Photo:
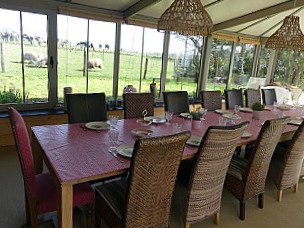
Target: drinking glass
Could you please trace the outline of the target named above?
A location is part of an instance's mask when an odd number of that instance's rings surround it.
[[[200,111],[202,115],[201,118],[201,120],[205,120],[205,118],[204,118],[206,115],[208,110],[207,109],[203,109]]]
[[[226,126],[226,120],[223,116],[219,116],[219,126]]]
[[[117,129],[118,117],[119,116],[111,115],[109,116],[110,122],[110,124],[112,128]]]
[[[237,114],[240,110],[240,106],[239,105],[235,105],[234,108],[234,114]]]
[[[181,123],[174,123],[172,124],[174,133],[178,133],[181,132],[181,131],[183,124]]]
[[[166,111],[165,113],[165,117],[167,121],[166,125],[167,123],[167,125],[171,125],[170,121],[172,120],[173,112]]]
[[[111,130],[109,132],[109,137],[111,144],[110,148],[109,149],[110,152],[115,152],[117,149],[116,144],[118,140],[119,135],[119,131],[115,129]]]

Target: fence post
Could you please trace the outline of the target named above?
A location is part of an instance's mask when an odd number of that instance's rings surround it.
[[[86,53],[87,55],[86,50],[84,47],[84,56],[83,71],[83,76],[86,76],[87,62],[87,60]]]
[[[1,62],[1,66],[2,72],[6,73],[4,72],[6,72],[5,65],[5,52],[4,50],[5,46],[3,42],[0,42],[0,48]]]

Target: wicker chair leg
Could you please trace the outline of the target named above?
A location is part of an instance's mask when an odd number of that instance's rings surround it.
[[[280,202],[281,202],[282,198],[282,196],[283,190],[277,190],[277,201]]]
[[[239,205],[240,203],[240,217],[238,217],[242,220],[245,220],[245,202],[240,201]]]
[[[93,204],[86,204],[85,207],[85,214],[86,218],[87,228],[92,228],[92,216]]]
[[[296,194],[298,191],[298,183],[293,186],[293,190]]]
[[[262,209],[263,207],[263,205],[264,193],[260,193],[259,195],[258,202],[258,207]]]
[[[220,213],[219,212],[215,214],[214,219],[214,224],[217,225],[219,224],[220,217]]]

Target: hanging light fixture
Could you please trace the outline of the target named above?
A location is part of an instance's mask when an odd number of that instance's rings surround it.
[[[180,34],[187,35],[198,35],[207,36],[213,33],[213,23],[211,18],[199,0],[175,0],[171,5],[162,15],[159,20],[158,25],[158,31],[163,30],[174,31]]]
[[[290,16],[286,16],[281,27],[273,34],[270,36],[266,42],[265,47],[277,50],[286,49],[291,49],[295,51],[302,50],[304,50],[304,36],[302,31],[301,30],[299,22],[299,18],[298,16],[294,16],[294,8],[295,10],[297,0],[294,0],[293,12]]]
[[[297,16],[286,16],[282,25],[274,34],[269,37],[266,43],[265,47],[277,50],[284,49],[300,50],[304,50],[304,37],[303,33],[300,28],[299,21],[299,17]]]

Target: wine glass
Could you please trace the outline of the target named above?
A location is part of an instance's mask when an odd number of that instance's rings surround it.
[[[234,114],[237,114],[240,110],[240,106],[239,105],[235,105],[234,108]]]
[[[111,130],[109,132],[109,137],[111,144],[111,146],[109,148],[109,152],[113,153],[113,152],[117,151],[116,143],[117,143],[119,135],[119,131],[115,129]]]
[[[110,124],[112,128],[117,129],[118,117],[119,116],[111,115],[109,116],[110,122]]]
[[[172,120],[173,112],[166,111],[165,113],[165,117],[167,121],[166,125],[167,123],[167,125],[171,125],[170,121]]]
[[[205,120],[205,118],[204,118],[206,115],[208,110],[207,109],[203,109],[200,111],[201,115],[201,120]]]

